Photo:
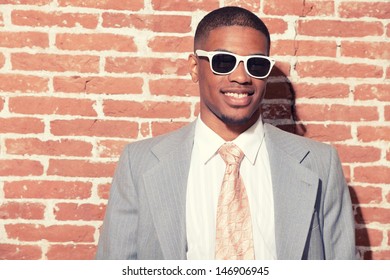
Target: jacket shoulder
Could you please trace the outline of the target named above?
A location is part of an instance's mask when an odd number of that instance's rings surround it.
[[[286,152],[291,155],[297,154],[297,153],[310,151],[322,154],[329,154],[330,150],[335,149],[331,145],[324,143],[285,131],[281,129],[269,124],[265,124],[265,129],[267,132],[269,141],[273,141],[273,143]]]

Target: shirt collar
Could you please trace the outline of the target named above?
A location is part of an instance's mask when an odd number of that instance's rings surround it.
[[[201,151],[199,155],[201,162],[205,164],[217,153],[220,146],[224,144],[225,142],[221,137],[212,130],[202,121],[200,117],[198,117],[195,129],[195,133],[194,144],[198,146]]]
[[[260,148],[264,140],[264,132],[263,123],[261,117],[260,117],[255,124],[254,123],[251,127],[241,134],[235,139],[232,142],[238,146],[243,152],[252,165],[254,165]]]
[[[206,163],[217,153],[219,148],[226,142],[217,134],[212,130],[198,117],[195,129],[195,134],[194,143],[200,147],[200,151],[203,151],[199,154],[202,163]],[[250,162],[253,166],[255,164],[258,153],[261,146],[264,140],[264,132],[263,123],[260,117],[257,122],[231,142],[235,144],[244,152],[245,156]]]

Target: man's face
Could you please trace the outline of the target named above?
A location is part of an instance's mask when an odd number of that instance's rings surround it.
[[[210,68],[208,58],[191,56],[190,61],[191,74],[193,81],[199,82],[200,96],[200,112],[202,120],[211,128],[218,127],[241,127],[246,129],[256,122],[260,115],[260,105],[265,91],[266,79],[259,79],[253,78],[246,73],[245,68],[242,61],[233,72],[227,75],[218,75],[213,73]],[[211,31],[207,39],[197,45],[197,49],[201,49],[207,51],[212,51],[221,50],[244,56],[256,54],[268,55],[268,46],[266,38],[262,33],[250,27],[234,26],[216,28]],[[191,67],[191,58],[193,62]]]

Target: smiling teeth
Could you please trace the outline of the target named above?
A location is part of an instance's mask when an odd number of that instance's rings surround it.
[[[230,97],[239,98],[243,98],[248,96],[248,94],[246,93],[238,93],[228,92],[224,94]]]

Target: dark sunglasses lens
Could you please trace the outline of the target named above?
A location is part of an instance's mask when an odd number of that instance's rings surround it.
[[[225,54],[217,54],[213,56],[212,61],[212,68],[215,72],[223,74],[226,73],[230,72],[234,67],[236,63],[236,59],[233,55]]]
[[[257,77],[263,77],[267,75],[269,71],[271,66],[271,62],[268,60],[264,58],[258,57],[254,58],[250,58],[247,63],[247,67],[250,74]]]

